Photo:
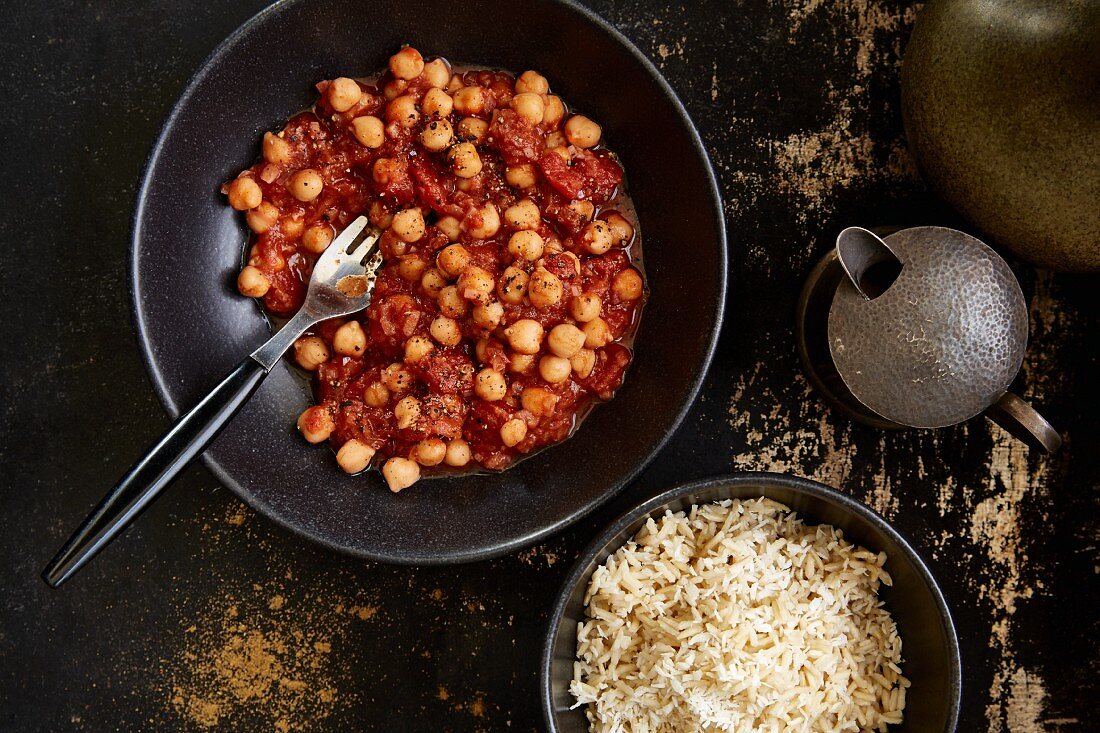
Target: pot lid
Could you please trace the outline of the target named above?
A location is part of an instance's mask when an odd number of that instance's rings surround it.
[[[848,228],[838,237],[837,252],[849,277],[842,279],[829,310],[828,331],[831,355],[845,384],[862,404],[888,420],[911,427],[935,428],[962,422],[984,411],[1005,392],[1021,367],[1028,334],[1028,314],[1020,285],[1005,261],[980,240],[950,228],[917,227],[900,231],[882,239],[864,229]]]

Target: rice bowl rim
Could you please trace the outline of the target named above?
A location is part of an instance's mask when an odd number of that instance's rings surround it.
[[[939,586],[923,559],[906,538],[883,517],[862,503],[822,483],[793,475],[770,472],[739,472],[695,480],[672,487],[626,511],[598,534],[585,548],[573,564],[555,599],[544,640],[540,668],[540,684],[544,722],[551,733],[558,733],[557,719],[554,713],[552,671],[555,644],[567,605],[579,585],[589,583],[593,571],[630,538],[615,543],[615,537],[646,515],[658,519],[672,503],[685,501],[689,505],[715,503],[725,499],[701,499],[692,495],[728,487],[744,486],[760,488],[760,494],[734,497],[741,500],[764,497],[767,488],[783,488],[820,499],[871,525],[894,542],[914,567],[934,601],[948,647],[947,656],[950,662],[949,683],[952,693],[946,731],[954,731],[957,725],[961,701],[961,661],[959,644],[952,615]],[[825,523],[789,507],[808,525]],[[867,547],[878,553],[882,548]]]

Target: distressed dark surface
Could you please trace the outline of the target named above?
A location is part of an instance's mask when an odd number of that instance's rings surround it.
[[[805,383],[794,351],[792,313],[802,279],[831,236],[846,224],[961,224],[919,184],[905,155],[898,110],[897,63],[916,11],[909,3],[859,0],[697,3],[684,10],[649,0],[592,3],[660,66],[693,115],[715,160],[727,205],[732,264],[728,326],[704,393],[689,420],[655,464],[621,499],[544,546],[500,560],[457,568],[413,569],[363,564],[310,547],[251,514],[200,467],[192,468],[130,533],[59,593],[48,590],[37,575],[70,528],[168,422],[145,376],[130,318],[127,255],[130,209],[145,156],[176,95],[207,52],[263,2],[3,4],[1,105],[8,123],[0,144],[8,200],[0,217],[0,336],[0,458],[3,568],[0,589],[0,730],[204,730],[201,703],[217,701],[226,730],[540,730],[535,669],[547,610],[574,554],[621,509],[677,481],[745,467],[789,471],[839,486],[885,513],[926,554],[954,610],[963,646],[965,690],[961,731],[1094,731],[1098,587],[1098,370],[1100,335],[1095,277],[1046,275],[1015,263],[1032,311],[1031,348],[1016,387],[1064,431],[1067,446],[1055,458],[1037,458],[982,420],[944,431],[887,434],[849,423],[820,404]],[[306,682],[306,692],[237,699],[209,668],[211,656],[234,639],[255,640],[284,666],[276,677]]]

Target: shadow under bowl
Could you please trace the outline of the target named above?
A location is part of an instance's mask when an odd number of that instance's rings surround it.
[[[329,450],[307,445],[295,431],[295,418],[309,403],[309,386],[282,363],[204,455],[205,463],[221,482],[263,515],[321,545],[360,557],[394,563],[429,564],[471,561],[508,553],[558,531],[615,495],[648,464],[676,429],[696,396],[713,354],[724,307],[727,261],[723,213],[714,175],[700,139],[681,103],[653,65],[624,37],[596,15],[570,2],[491,0],[473,6],[443,1],[285,0],[257,14],[216,49],[189,84],[166,123],[148,162],[135,211],[132,246],[133,300],[141,344],[157,393],[173,415],[198,401],[235,363],[269,337],[268,325],[254,302],[237,294],[234,285],[247,235],[241,216],[227,206],[219,185],[258,158],[260,136],[315,101],[317,80],[375,73],[404,42],[449,60],[514,70],[539,69],[565,101],[601,122],[606,142],[621,158],[639,218],[650,295],[637,335],[635,360],[616,399],[595,409],[574,437],[502,473],[429,480],[395,496],[375,473],[351,478],[338,469]]]
[[[890,727],[891,733],[950,733],[955,730],[961,698],[961,666],[958,642],[950,612],[933,577],[911,545],[881,517],[855,500],[817,482],[781,474],[748,472],[712,478],[675,487],[635,507],[606,528],[580,556],[563,586],[552,613],[541,664],[543,714],[550,733],[582,733],[589,729],[583,708],[569,709],[576,702],[568,690],[576,657],[576,626],[584,620],[584,596],[594,570],[638,531],[649,517],[688,509],[693,505],[728,499],[765,497],[783,503],[809,524],[830,524],[842,530],[846,540],[887,556],[885,567],[893,578],[893,586],[881,586],[879,595],[896,623],[902,642],[902,672],[913,683],[907,692],[903,724]]]

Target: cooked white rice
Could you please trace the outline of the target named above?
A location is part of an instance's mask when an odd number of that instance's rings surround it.
[[[901,675],[901,644],[894,621],[876,596],[880,582],[892,585],[883,565],[886,558],[844,541],[841,531],[829,525],[807,526],[783,505],[765,498],[694,506],[689,514],[668,512],[647,525],[594,572],[585,599],[588,620],[578,625],[578,655],[570,690],[587,712],[593,733],[665,733],[691,731],[799,731],[887,731],[887,725],[901,723],[908,680]]]

